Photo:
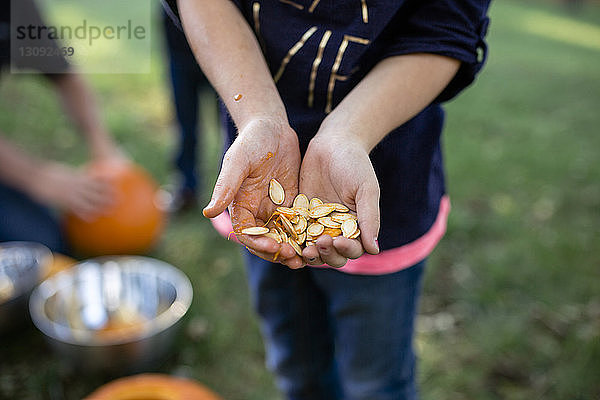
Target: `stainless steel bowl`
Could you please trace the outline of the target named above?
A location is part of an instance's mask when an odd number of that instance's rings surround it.
[[[32,319],[37,328],[45,335],[52,348],[64,359],[74,365],[89,370],[98,370],[116,372],[135,372],[148,370],[156,366],[169,351],[182,319],[191,305],[192,297],[192,286],[185,274],[169,264],[152,258],[137,256],[111,256],[87,260],[46,280],[32,292],[29,305]]]
[[[52,260],[52,254],[48,248],[38,243],[28,242],[2,242],[0,246],[0,333],[4,333],[21,325],[28,318],[27,303],[30,294],[34,287],[39,283],[44,270]]]

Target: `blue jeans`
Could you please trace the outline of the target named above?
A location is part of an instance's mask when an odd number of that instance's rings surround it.
[[[25,194],[12,188],[0,183],[0,242],[9,241],[31,241],[41,243],[48,247],[53,251],[68,254],[69,252],[58,220],[51,210],[33,200]]]
[[[412,344],[415,317],[425,261],[396,273],[379,276],[363,276],[346,274],[332,269],[306,268],[299,270],[291,270],[279,264],[273,264],[248,254],[248,278],[254,305],[261,319],[261,326],[267,354],[267,367],[275,373],[278,386],[290,400],[415,400],[417,396],[415,377],[415,355]]]

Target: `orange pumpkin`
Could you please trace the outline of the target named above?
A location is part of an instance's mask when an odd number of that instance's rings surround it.
[[[192,380],[160,374],[142,374],[118,379],[103,386],[88,396],[83,400],[221,400],[223,399],[204,386]]]
[[[142,168],[132,163],[120,162],[97,162],[89,165],[88,172],[91,176],[104,178],[113,185],[116,198],[113,205],[91,221],[86,221],[71,213],[65,215],[64,224],[66,234],[70,244],[76,252],[83,255],[92,256],[114,254],[142,254],[149,251],[158,238],[162,231],[165,223],[165,213],[156,205],[156,198],[158,186],[151,176]]]

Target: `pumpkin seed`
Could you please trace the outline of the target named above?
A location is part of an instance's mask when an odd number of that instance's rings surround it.
[[[283,227],[287,233],[288,233],[295,239],[297,239],[297,234],[294,228],[294,227],[287,217],[284,216],[286,215],[280,215],[280,220],[282,223]]]
[[[335,209],[335,211],[345,213],[350,211],[348,207],[342,204],[338,203],[324,203],[334,205]]]
[[[320,199],[316,197],[315,197],[311,199],[309,203],[309,210],[311,210],[317,206],[324,204],[322,203],[324,202]]]
[[[307,236],[306,232],[303,232],[298,235],[298,238],[296,242],[300,245],[302,245],[305,241]]]
[[[285,199],[285,192],[282,186],[277,180],[273,178],[273,179],[270,180],[269,189],[269,194],[271,201],[277,205],[279,205],[283,203]]]
[[[322,234],[323,235],[328,235],[332,237],[332,238],[335,237],[340,236],[342,233],[341,229],[335,228],[325,228]]]
[[[292,209],[296,215],[301,216],[307,219],[310,218],[309,210],[307,208],[297,207],[293,207]]]
[[[341,223],[334,220],[330,217],[322,217],[317,219],[317,222],[326,227],[331,228],[340,228],[342,224]]]
[[[311,218],[313,218],[318,219],[318,218],[326,216],[335,210],[335,206],[334,206],[330,204],[323,204],[315,207],[311,209],[309,214]]]
[[[357,222],[353,219],[346,219],[341,225],[341,229],[343,236],[348,238],[353,235],[358,228]]]
[[[359,237],[361,232],[360,233],[360,229],[356,229],[356,230],[353,234],[348,237],[350,239],[354,239]]]
[[[306,231],[310,236],[317,237],[322,234],[325,228],[324,226],[318,223],[312,223],[312,224],[308,226]]]
[[[302,256],[302,249],[298,243],[295,242],[297,241],[290,239],[292,238],[288,238],[288,242],[286,243],[290,244],[299,256]]]
[[[264,234],[265,237],[269,237],[273,239],[278,243],[281,243],[281,239],[280,236],[276,231],[275,233],[270,231]]]
[[[276,208],[276,210],[279,214],[283,214],[289,217],[290,217],[296,214],[295,213],[293,209],[286,207],[280,206]]]
[[[309,208],[309,201],[306,195],[299,193],[295,198],[293,202],[293,207],[295,207],[307,209]]]
[[[296,216],[298,217],[298,221],[294,226],[295,231],[299,234],[304,232],[306,230],[307,226],[307,221],[304,217],[300,216]]]
[[[343,213],[335,211],[329,215],[333,220],[341,223],[346,220],[349,219],[356,219],[356,218],[353,214],[347,213]]]
[[[269,232],[269,228],[265,227],[247,227],[249,228],[242,229],[241,233],[247,235],[253,235],[251,236],[261,235],[265,234]]]

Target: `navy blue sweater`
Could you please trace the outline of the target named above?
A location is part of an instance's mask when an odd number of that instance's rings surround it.
[[[437,216],[441,198],[445,193],[443,162],[440,143],[444,114],[440,104],[452,98],[472,82],[483,64],[487,51],[484,40],[488,23],[487,12],[489,1],[483,0],[233,0],[255,32],[286,108],[291,126],[298,133],[302,155],[325,117],[380,60],[391,56],[414,53],[432,53],[452,57],[462,62],[459,72],[436,100],[411,120],[391,132],[373,149],[370,156],[381,187],[381,224],[379,243],[382,250],[399,247],[415,240],[428,231]],[[235,136],[235,129],[231,123],[228,130],[230,144]]]

